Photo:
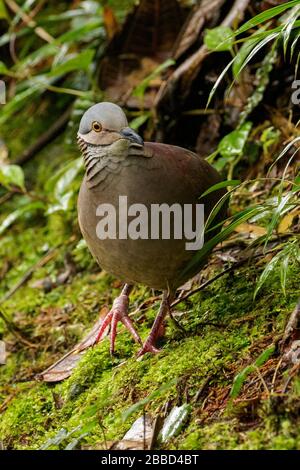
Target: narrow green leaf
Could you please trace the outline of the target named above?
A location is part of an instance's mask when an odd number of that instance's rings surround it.
[[[261,41],[260,37],[257,37],[253,35],[253,36],[249,38],[246,42],[244,42],[242,46],[239,50],[235,57],[232,69],[233,71],[234,78],[237,79],[242,69],[247,58],[255,46]]]
[[[160,396],[170,389],[171,388],[177,383],[177,379],[173,379],[160,387],[145,398],[139,402],[135,403],[125,411],[123,412],[122,417],[122,418],[124,422],[133,414],[138,411],[144,408],[144,406],[154,399]]]
[[[11,213],[3,220],[2,221],[0,225],[0,235],[2,235],[5,231],[8,228],[18,219],[25,214],[31,212],[33,212],[39,209],[44,208],[44,204],[40,201],[36,201],[25,205]]]
[[[144,94],[150,83],[150,82],[158,76],[165,70],[176,63],[173,59],[167,59],[166,61],[161,64],[150,74],[133,90],[132,95],[137,97],[139,98],[143,98]]]
[[[224,228],[216,235],[204,244],[204,245],[194,256],[182,272],[181,276],[184,277],[187,273],[196,269],[197,265],[201,266],[201,265],[208,255],[213,248],[218,244],[227,239],[230,234],[234,231],[237,226],[253,217],[255,215],[262,211],[262,207],[258,206],[256,207],[247,209],[238,214],[231,222],[231,223]]]
[[[235,376],[230,394],[230,398],[236,398],[239,394],[242,387],[248,375],[255,371],[256,367],[260,367],[265,364],[275,351],[275,345],[272,345],[264,351],[254,362],[254,363],[244,368],[240,373]]]
[[[93,59],[95,52],[94,50],[89,49],[84,51],[72,58],[63,63],[56,66],[49,72],[48,76],[52,77],[53,76],[57,76],[65,74],[75,70],[87,70],[91,63]]]
[[[279,15],[288,9],[293,7],[299,4],[299,0],[292,0],[294,1],[287,2],[284,4],[276,6],[272,8],[270,8],[263,12],[257,15],[250,20],[243,24],[235,33],[235,35],[238,35],[244,33],[244,32],[257,26],[264,22],[265,22]]]
[[[82,167],[82,158],[81,157],[70,161],[66,164],[61,167],[48,181],[45,186],[45,191],[49,194],[53,193],[54,199],[60,198],[64,193],[68,191],[70,185],[75,178]]]
[[[211,193],[220,189],[230,187],[228,186],[233,186],[233,187],[237,186],[242,182],[239,180],[226,180],[228,181],[223,181],[216,184],[212,186],[207,190],[200,196],[201,198]]]
[[[257,294],[264,284],[269,276],[274,270],[275,268],[278,264],[280,260],[280,253],[276,255],[272,258],[272,259],[266,266],[259,278],[255,289],[253,298],[255,299],[257,295]]]
[[[290,258],[290,254],[286,254],[288,255],[284,256],[281,265],[280,274],[280,278],[282,290],[285,296],[286,296],[286,289],[287,275],[289,264]]]
[[[208,108],[215,93],[220,83],[223,79],[227,72],[230,68],[234,62],[235,58],[230,61],[221,73],[215,83],[210,93],[207,101],[206,108]]]

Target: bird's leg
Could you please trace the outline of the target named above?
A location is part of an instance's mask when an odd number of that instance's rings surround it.
[[[95,343],[100,341],[106,329],[109,324],[111,325],[110,340],[110,352],[113,356],[114,352],[115,341],[117,332],[117,323],[121,321],[134,338],[137,343],[142,344],[142,341],[135,329],[133,323],[128,314],[129,295],[133,287],[133,285],[125,284],[120,295],[114,300],[111,310],[107,314],[104,319],[102,323],[96,338]]]
[[[156,348],[155,344],[161,327],[164,319],[166,315],[170,310],[170,296],[169,292],[165,290],[163,294],[162,300],[159,311],[152,326],[151,330],[149,335],[138,354],[138,358],[147,352],[156,353],[160,352],[160,350]]]

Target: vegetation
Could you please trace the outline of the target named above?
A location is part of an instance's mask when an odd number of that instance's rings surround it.
[[[0,106],[0,359],[0,444],[6,449],[104,449],[116,446],[138,417],[146,415],[152,421],[160,417],[162,431],[152,430],[152,447],[170,449],[300,449],[299,314],[299,215],[299,94],[296,82],[299,62],[300,2],[219,2],[200,29],[184,27],[176,31],[176,20],[163,21],[167,7],[169,16],[174,2],[157,2],[162,21],[151,26],[163,42],[136,53],[135,42],[153,16],[140,14],[142,8],[151,10],[153,2],[141,0],[136,8],[133,1],[94,1],[52,2],[0,0],[0,74],[5,83],[7,103]],[[213,216],[230,196],[230,214],[222,230],[195,255],[192,264],[213,250],[210,260],[198,276],[184,286],[173,309],[176,322],[167,321],[162,353],[136,360],[137,347],[121,326],[117,341],[117,356],[110,358],[107,338],[86,352],[67,379],[52,385],[35,378],[82,339],[120,291],[121,282],[99,269],[89,253],[78,228],[76,202],[83,171],[76,140],[77,126],[85,109],[103,99],[119,102],[126,109],[131,125],[148,140],[160,140],[190,148],[206,157],[227,179],[228,196],[213,210],[205,229],[213,229]],[[158,294],[138,285],[132,293],[131,310],[142,337],[146,338],[158,307]],[[186,25],[204,7],[188,0],[178,4]],[[166,417],[174,412],[175,426],[167,428]],[[169,27],[178,37],[168,45]],[[134,65],[127,63],[126,53],[134,55]],[[8,354],[1,360],[4,345]],[[192,7],[195,14],[185,16]]]

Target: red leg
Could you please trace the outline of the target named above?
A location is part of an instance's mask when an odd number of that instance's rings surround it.
[[[121,321],[134,338],[137,343],[142,344],[141,338],[136,331],[133,324],[132,320],[129,318],[128,313],[129,295],[132,289],[131,285],[126,284],[123,288],[120,296],[115,299],[112,307],[104,319],[97,335],[95,343],[100,341],[108,325],[111,324],[110,341],[110,350],[111,354],[114,354],[115,341],[117,332],[117,325],[119,321]]]
[[[147,339],[138,353],[138,358],[147,352],[150,352],[154,354],[160,352],[160,350],[156,348],[155,344],[161,328],[164,319],[166,315],[170,309],[170,296],[168,292],[164,290],[162,300],[159,311],[156,317],[152,327],[149,335]]]

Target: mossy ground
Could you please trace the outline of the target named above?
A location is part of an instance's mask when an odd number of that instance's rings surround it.
[[[170,449],[300,449],[300,382],[295,377],[283,392],[284,385],[289,377],[289,368],[278,367],[280,356],[278,349],[261,368],[247,377],[238,397],[232,401],[229,396],[235,376],[256,359],[272,343],[276,344],[299,297],[299,268],[290,272],[285,295],[281,292],[279,274],[275,271],[254,301],[253,292],[264,263],[252,260],[229,275],[223,276],[209,287],[178,306],[178,317],[186,333],[179,330],[168,319],[162,352],[155,356],[146,355],[139,361],[135,357],[138,348],[121,326],[117,341],[117,356],[111,359],[107,339],[86,353],[70,378],[55,386],[35,381],[34,376],[54,362],[82,338],[96,320],[103,305],[110,305],[120,286],[118,281],[98,270],[86,249],[75,248],[80,239],[75,210],[69,212],[67,221],[64,213],[46,217],[41,214],[18,222],[4,234],[0,244],[2,276],[0,291],[1,297],[18,282],[30,267],[39,261],[50,248],[56,248],[55,256],[46,264],[35,270],[32,277],[1,305],[1,310],[19,326],[22,339],[9,331],[4,321],[0,325],[8,350],[7,364],[1,367],[0,386],[0,435],[5,447],[11,449],[65,448],[72,439],[78,438],[77,445],[92,448],[103,448],[122,437],[143,410],[139,409],[124,421],[123,414],[132,405],[148,396],[162,385],[170,383],[170,387],[145,405],[145,411],[154,419],[167,403],[169,408],[187,402],[191,404],[189,419],[179,435],[163,446]],[[73,150],[65,149],[60,138],[31,161],[27,170],[33,189],[35,176],[41,188],[55,168],[72,155]],[[63,284],[55,286],[47,292],[34,286],[38,279],[54,279],[63,271],[66,253],[71,253],[76,266],[76,272]],[[139,312],[135,318],[142,337],[146,337],[159,304],[154,302],[146,311]],[[153,292],[137,286],[130,299],[132,311]],[[222,268],[220,260],[214,255],[209,270],[211,276]],[[4,206],[3,217],[15,207],[20,196],[15,197]],[[22,343],[24,337],[29,345]],[[65,438],[60,437],[65,429]]]

